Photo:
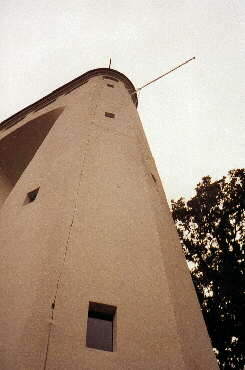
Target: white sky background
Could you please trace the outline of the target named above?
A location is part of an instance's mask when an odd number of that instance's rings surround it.
[[[112,67],[123,73],[138,87],[195,55],[196,60],[142,90],[139,99],[139,113],[168,199],[193,196],[196,184],[206,175],[211,175],[214,180],[220,178],[232,168],[244,168],[245,138],[244,116],[245,97],[245,2],[241,0],[164,0],[158,1],[140,0],[109,1],[57,0],[0,0],[0,82],[1,88],[0,111],[0,121],[49,93],[53,90],[91,69],[108,66],[109,58],[112,57]]]

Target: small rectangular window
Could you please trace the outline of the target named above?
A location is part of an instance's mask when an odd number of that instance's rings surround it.
[[[39,191],[40,187],[37,188],[27,193],[24,203],[25,204],[27,204],[33,202],[36,198]]]
[[[157,181],[154,175],[152,174],[151,173],[152,178],[156,184]]]
[[[115,118],[115,114],[114,113],[106,112],[105,113],[105,117],[114,118]]]
[[[103,76],[103,79],[108,79],[113,81],[118,82],[119,80],[110,76]]]
[[[109,84],[108,82],[107,86],[113,88],[114,88],[114,85],[113,84]]]
[[[93,302],[89,302],[88,317],[87,325],[86,346],[90,348],[93,348],[101,350],[113,352],[113,324],[116,311],[116,307],[109,305]]]

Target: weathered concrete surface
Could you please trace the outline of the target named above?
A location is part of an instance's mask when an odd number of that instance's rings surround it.
[[[1,278],[0,323],[1,329],[0,368],[8,370],[65,369],[103,370],[218,369],[186,264],[155,165],[146,141],[136,108],[122,79],[117,82],[103,79],[101,74],[90,78],[89,82],[58,99],[44,109],[30,115],[4,133],[3,137],[26,125],[29,121],[58,108],[64,108],[63,113],[55,117],[56,121],[9,195],[5,200],[0,211]],[[86,327],[89,301],[117,306],[115,327],[114,352],[102,351],[86,347]],[[23,206],[26,194],[40,185],[40,190],[35,201]],[[115,118],[105,117],[105,112],[115,113]],[[108,70],[107,75],[115,76],[115,72]],[[113,84],[114,88],[108,87],[107,83]],[[0,191],[7,193],[4,186]]]

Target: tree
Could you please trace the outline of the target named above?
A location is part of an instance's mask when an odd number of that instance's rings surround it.
[[[244,271],[245,219],[245,169],[229,170],[228,175],[217,181],[211,182],[211,176],[203,177],[201,182],[196,187],[196,195],[188,201],[183,198],[172,202],[172,215],[178,231],[199,301],[216,356],[221,369],[244,369],[245,361],[245,279]]]

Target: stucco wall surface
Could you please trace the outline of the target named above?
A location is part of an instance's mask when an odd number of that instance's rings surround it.
[[[87,83],[65,95],[59,97],[55,102],[32,114],[11,128],[10,133],[29,124],[32,120],[54,110],[62,108],[42,142],[7,198],[0,209],[0,242],[1,248],[0,279],[0,323],[1,329],[0,368],[8,370],[64,369],[103,370],[217,369],[216,362],[200,311],[186,264],[155,165],[148,146],[136,108],[123,81],[106,81],[101,75],[91,77]],[[117,306],[115,322],[114,352],[107,352],[86,347],[86,330],[89,301]],[[40,187],[36,201],[23,205],[27,192]],[[6,194],[6,182],[3,176],[0,185],[0,193]],[[115,118],[105,117],[105,112],[115,113]],[[108,82],[115,88],[107,87]]]

